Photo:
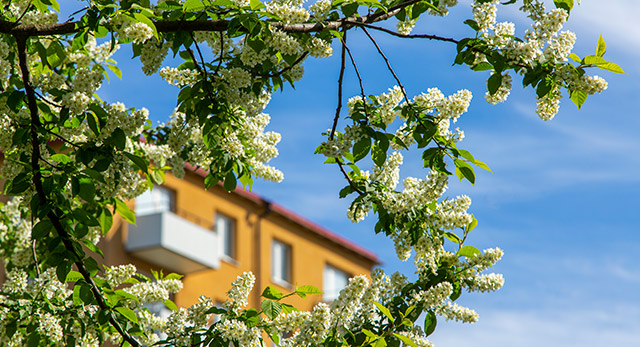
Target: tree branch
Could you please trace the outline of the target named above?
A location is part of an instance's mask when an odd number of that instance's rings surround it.
[[[363,16],[353,16],[342,18],[336,21],[331,21],[319,23],[310,23],[288,24],[280,22],[270,22],[271,26],[285,32],[292,33],[299,33],[316,32],[328,30],[348,29],[354,26],[378,22],[392,17],[406,7],[421,1],[422,0],[409,0],[392,7],[386,12],[382,11]],[[64,35],[76,33],[82,29],[83,25],[81,21],[69,21],[61,23],[43,25],[21,24],[17,25],[12,22],[4,20],[0,20],[0,33],[30,37],[35,36]],[[205,31],[227,31],[230,21],[224,20],[186,21],[182,20],[159,20],[153,21],[158,32],[182,32]]]
[[[341,64],[339,76],[338,81],[338,97],[336,110],[330,134],[328,139],[333,140],[339,119],[342,106],[342,99],[343,83],[344,73],[346,65],[346,31],[343,31],[343,37],[341,40],[342,44],[341,55]]]
[[[368,28],[375,30],[381,31],[389,34],[395,36],[403,38],[420,38],[446,42],[459,43],[459,40],[451,38],[428,34],[401,34],[386,28],[365,23],[348,21],[346,22],[356,26]]]
[[[41,206],[46,205],[47,201],[47,197],[43,187],[42,178],[39,161],[41,156],[38,130],[41,126],[37,106],[35,91],[31,82],[27,59],[27,41],[29,36],[26,34],[14,34],[16,40],[19,60],[19,64],[22,74],[22,78],[27,98],[27,102],[31,120],[30,133],[32,149],[31,160],[31,166],[33,173],[33,183]],[[84,280],[90,285],[93,294],[100,308],[104,310],[110,310],[98,288],[82,260],[76,251],[70,236],[64,227],[60,219],[52,209],[46,214],[56,231],[60,237],[66,249],[73,254],[76,259],[73,260],[78,270],[83,276]],[[109,321],[116,331],[121,335],[123,339],[135,347],[139,347],[141,345],[120,326],[119,322],[110,316]]]

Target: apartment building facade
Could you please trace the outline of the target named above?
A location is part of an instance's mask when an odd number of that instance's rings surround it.
[[[318,301],[331,301],[352,276],[369,273],[379,262],[374,254],[351,242],[299,216],[279,205],[239,188],[229,194],[219,185],[205,191],[204,186],[205,171],[189,167],[183,180],[167,174],[165,185],[156,187],[128,204],[136,210],[137,225],[131,225],[121,219],[114,219],[112,230],[101,242],[106,264],[134,263],[142,273],[149,273],[153,270],[183,274],[184,289],[173,298],[178,306],[186,307],[198,302],[199,295],[206,295],[219,304],[226,300],[226,291],[241,272],[252,271],[256,277],[256,284],[249,298],[250,307],[260,307],[262,289],[271,285],[285,293],[293,291],[296,286],[313,285],[324,291],[324,295],[313,295],[303,299],[293,295],[285,301],[302,310],[311,309]]]

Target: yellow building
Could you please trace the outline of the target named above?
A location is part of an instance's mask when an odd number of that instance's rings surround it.
[[[106,264],[134,263],[142,273],[149,273],[151,269],[183,274],[184,289],[175,296],[174,300],[178,306],[186,307],[198,302],[199,295],[206,295],[218,303],[226,301],[226,291],[241,272],[252,271],[256,277],[256,283],[249,299],[250,307],[260,307],[260,296],[265,286],[274,286],[286,294],[301,285],[313,285],[324,291],[325,295],[313,295],[304,299],[294,296],[284,301],[303,310],[311,309],[318,301],[331,301],[353,275],[368,273],[379,262],[375,255],[274,203],[265,200],[257,195],[239,188],[228,194],[220,185],[205,191],[203,182],[206,172],[189,166],[183,180],[167,174],[165,185],[145,194],[129,204],[136,210],[137,222],[135,226],[115,218],[113,228],[100,245],[104,252]]]

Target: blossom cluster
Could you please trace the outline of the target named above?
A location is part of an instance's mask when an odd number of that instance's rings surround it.
[[[559,110],[559,103],[562,96],[559,86],[565,85],[570,91],[579,90],[589,95],[601,92],[607,87],[606,81],[599,77],[577,74],[575,69],[571,70],[568,66],[568,59],[576,40],[576,35],[570,31],[562,30],[564,24],[568,18],[568,12],[560,7],[547,12],[542,1],[529,1],[521,8],[534,22],[530,29],[526,30],[523,40],[517,39],[515,35],[515,27],[513,23],[507,22],[496,23],[497,1],[483,2],[475,1],[473,5],[474,18],[478,25],[480,34],[490,46],[500,50],[507,60],[521,66],[529,66],[533,67],[547,63],[552,63],[558,66],[557,71],[553,73],[557,84],[546,95],[538,97],[536,111],[540,118],[544,120],[551,120]],[[487,93],[485,97],[488,102],[494,104],[505,101],[511,90],[511,77],[505,72],[502,77],[502,83],[494,94]],[[483,55],[478,55],[477,63],[487,61]]]

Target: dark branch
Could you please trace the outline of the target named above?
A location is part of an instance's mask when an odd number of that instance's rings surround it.
[[[384,60],[386,64],[388,69],[391,73],[401,89],[403,95],[407,103],[407,104],[412,105],[411,104],[407,96],[405,89],[398,76],[397,76],[388,59],[375,40],[363,26],[362,29],[374,45],[376,48],[378,52]]]
[[[389,34],[395,36],[403,38],[419,38],[440,41],[455,43],[459,43],[459,40],[451,38],[428,34],[401,34],[397,32],[387,29],[383,27],[372,25],[371,24],[348,21],[346,22],[355,26],[367,28],[384,32]]]
[[[295,60],[292,64],[282,69],[281,71],[271,74],[261,75],[264,77],[275,77],[279,76],[288,71],[294,67],[305,59],[309,53],[308,51],[305,51],[302,55]]]
[[[387,12],[380,11],[372,14],[360,17],[354,16],[343,18],[335,21],[316,23],[287,24],[280,22],[274,22],[270,23],[271,26],[283,31],[291,33],[297,33],[316,32],[328,30],[348,29],[357,25],[368,24],[378,22],[392,17],[404,8],[413,4],[420,2],[422,0],[409,0],[389,8]],[[77,33],[83,28],[82,21],[70,21],[62,23],[44,25],[18,24],[4,20],[0,20],[0,33],[29,37],[34,36],[65,35]],[[163,20],[154,21],[157,31],[162,33],[167,32],[219,31],[227,31],[230,21],[224,20],[189,21],[179,20],[169,21]]]
[[[25,33],[21,35],[15,35],[18,50],[19,64],[22,73],[22,77],[27,98],[28,107],[31,119],[30,132],[32,150],[31,159],[31,166],[33,173],[33,183],[39,200],[40,206],[47,205],[47,196],[43,187],[42,178],[39,160],[41,156],[38,129],[42,128],[38,112],[35,91],[31,82],[27,59],[27,43],[28,37]],[[77,252],[72,242],[71,237],[54,211],[50,210],[47,215],[56,231],[60,237],[66,249],[74,255],[73,261],[85,280],[90,286],[93,294],[100,308],[104,310],[110,310],[101,293]],[[110,323],[122,337],[126,341],[135,347],[140,347],[139,343],[121,327],[118,321],[117,322],[112,316],[109,320]]]
[[[343,31],[343,36],[341,40],[342,44],[341,55],[341,64],[339,76],[338,81],[338,95],[337,106],[331,130],[329,137],[330,140],[333,140],[339,119],[342,106],[343,83],[344,73],[346,65],[346,31]]]

